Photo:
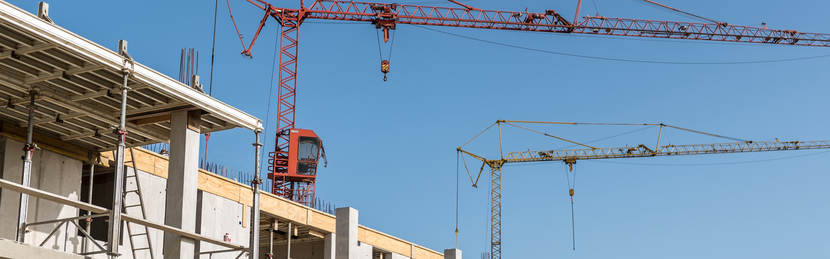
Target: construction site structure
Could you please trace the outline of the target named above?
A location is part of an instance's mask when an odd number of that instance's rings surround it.
[[[195,84],[188,85],[138,62],[129,54],[126,40],[107,48],[59,26],[49,15],[48,6],[42,2],[36,15],[8,3],[0,1],[0,258],[267,258],[326,259],[416,258],[421,259],[460,258],[460,251],[454,249],[442,253],[359,224],[357,209],[346,207],[329,214],[259,189],[262,125],[261,120],[206,94]],[[200,134],[241,128],[251,132],[253,146],[228,147],[249,150],[255,178],[250,182],[242,183],[199,168]],[[295,133],[297,158],[290,167],[299,176],[315,174],[313,160],[322,156],[322,147],[314,134]],[[156,143],[170,143],[167,152],[157,153],[139,147]]]
[[[313,0],[308,7],[303,0],[299,0],[299,8],[280,7],[263,0],[246,0],[265,12],[247,47],[235,20],[233,22],[243,48],[242,55],[252,56],[252,47],[270,17],[280,24],[278,73],[278,87],[275,150],[269,154],[269,176],[273,181],[273,193],[306,204],[314,201],[316,177],[292,177],[286,166],[290,159],[290,134],[284,134],[295,128],[296,96],[300,26],[307,20],[345,21],[372,24],[383,33],[383,42],[388,43],[390,39],[390,31],[396,29],[398,25],[433,26],[535,32],[672,39],[825,47],[830,47],[830,34],[802,32],[790,29],[769,29],[766,24],[759,26],[742,26],[708,19],[653,1],[643,1],[706,21],[702,22],[675,21],[604,17],[599,15],[580,17],[582,0],[578,0],[574,17],[571,21],[557,11],[550,9],[538,12],[522,11],[490,10],[482,9],[454,0],[447,0],[456,7],[341,0]],[[382,56],[380,67],[385,82],[390,71],[390,60]]]
[[[586,160],[634,158],[645,158],[671,156],[720,154],[755,152],[806,150],[815,149],[830,149],[830,140],[812,141],[755,141],[733,138],[661,123],[654,124],[644,123],[590,123],[498,120],[483,131],[457,148],[457,152],[464,156],[468,156],[482,162],[478,175],[474,177],[470,174],[473,188],[477,186],[486,165],[489,169],[490,223],[490,258],[501,258],[502,252],[502,169],[506,164],[548,162],[558,162],[567,165],[572,173],[578,160]],[[643,144],[619,147],[597,147],[523,126],[529,124],[567,125],[629,126],[646,127],[656,127],[658,132],[655,146]],[[503,153],[502,130],[503,125],[511,126],[560,141],[582,147],[578,149],[540,150],[515,151]],[[664,128],[669,128],[719,138],[727,139],[739,142],[674,145],[660,145]],[[498,131],[499,158],[489,159],[464,149],[467,145],[495,126]],[[572,186],[569,191],[573,218],[573,198],[575,191]]]

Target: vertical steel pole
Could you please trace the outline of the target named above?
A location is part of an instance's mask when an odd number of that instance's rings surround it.
[[[23,167],[22,171],[21,184],[26,187],[30,187],[31,170],[32,158],[35,147],[33,143],[33,124],[35,109],[35,100],[37,92],[33,90],[30,93],[30,101],[28,109],[28,115],[26,143],[23,149],[24,153],[23,160]],[[19,200],[19,208],[16,241],[21,243],[24,241],[25,229],[25,223],[27,219],[29,199],[28,194],[21,193]]]
[[[286,236],[287,240],[287,248],[286,259],[291,259],[291,241],[293,230],[292,232],[293,225],[292,227],[292,222],[289,221],[288,223],[288,227]]]
[[[578,0],[577,8],[576,9],[575,16],[574,20],[572,24],[575,26],[578,24],[580,11],[581,7],[582,0]]]
[[[113,201],[109,219],[108,232],[108,240],[107,247],[109,256],[112,258],[118,257],[119,243],[121,236],[121,228],[122,222],[121,218],[122,210],[123,186],[125,169],[124,160],[126,144],[126,110],[127,106],[128,80],[131,72],[126,65],[128,57],[126,54],[126,41],[121,40],[119,43],[119,53],[126,57],[123,69],[122,67],[123,82],[121,89],[121,104],[119,125],[116,131],[118,138],[118,144],[116,152],[115,171],[115,177],[113,183]]]
[[[95,167],[97,160],[93,158],[93,154],[90,154],[90,170],[89,181],[88,194],[88,198],[87,202],[91,205],[93,201],[92,199],[93,195],[94,177]],[[86,228],[85,226],[86,233],[90,233],[91,227],[92,218],[87,218],[86,221]],[[87,252],[88,248],[88,238],[83,238],[82,252]],[[87,211],[87,215],[92,215],[92,211]]]
[[[256,141],[253,145],[255,148],[255,169],[254,178],[251,183],[251,187],[253,192],[253,200],[252,207],[250,241],[249,240],[250,252],[250,259],[259,259],[259,239],[260,205],[259,185],[262,183],[260,176],[261,169],[260,162],[260,154],[262,145],[260,141],[261,130],[258,129],[254,131]]]
[[[276,228],[276,221],[273,221],[271,224],[269,231],[269,259],[273,258],[273,239],[274,239],[273,235]]]

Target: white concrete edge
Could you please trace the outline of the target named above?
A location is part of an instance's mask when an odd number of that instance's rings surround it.
[[[1,22],[19,27],[32,33],[38,37],[45,39],[68,51],[73,49],[78,55],[117,70],[122,68],[122,57],[113,51],[86,39],[63,28],[53,24],[45,22],[36,16],[5,1],[0,1],[0,14]],[[153,88],[192,104],[222,119],[242,127],[253,130],[263,130],[263,125],[259,119],[220,101],[197,91],[161,73],[136,62],[133,73],[134,78]]]

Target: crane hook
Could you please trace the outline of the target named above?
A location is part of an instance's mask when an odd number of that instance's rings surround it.
[[[386,81],[387,81],[387,74],[390,70],[390,64],[389,60],[382,60],[381,65],[381,71],[384,75],[383,80]]]

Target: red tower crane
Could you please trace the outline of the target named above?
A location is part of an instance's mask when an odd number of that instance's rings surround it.
[[[269,159],[270,178],[274,180],[274,193],[305,203],[313,202],[315,177],[295,178],[297,174],[290,171],[291,149],[298,147],[291,142],[294,131],[295,92],[297,84],[297,64],[300,27],[304,21],[310,19],[347,21],[371,23],[384,32],[384,41],[389,41],[389,31],[395,29],[398,24],[541,32],[564,33],[711,41],[825,47],[830,47],[830,34],[810,33],[788,30],[770,29],[764,27],[742,26],[706,19],[708,22],[689,22],[591,16],[579,17],[582,0],[578,0],[575,16],[572,20],[568,20],[555,10],[545,10],[541,12],[490,10],[481,9],[452,0],[447,0],[458,7],[446,7],[340,0],[314,0],[309,7],[300,0],[300,8],[284,8],[275,6],[263,0],[246,0],[264,11],[264,15],[250,44],[246,48],[244,41],[242,54],[250,56],[252,47],[269,17],[273,18],[281,25],[278,74],[279,95],[276,148]],[[493,245],[493,258],[500,258],[501,242]],[[388,73],[390,65],[386,59],[381,64],[381,72]]]

